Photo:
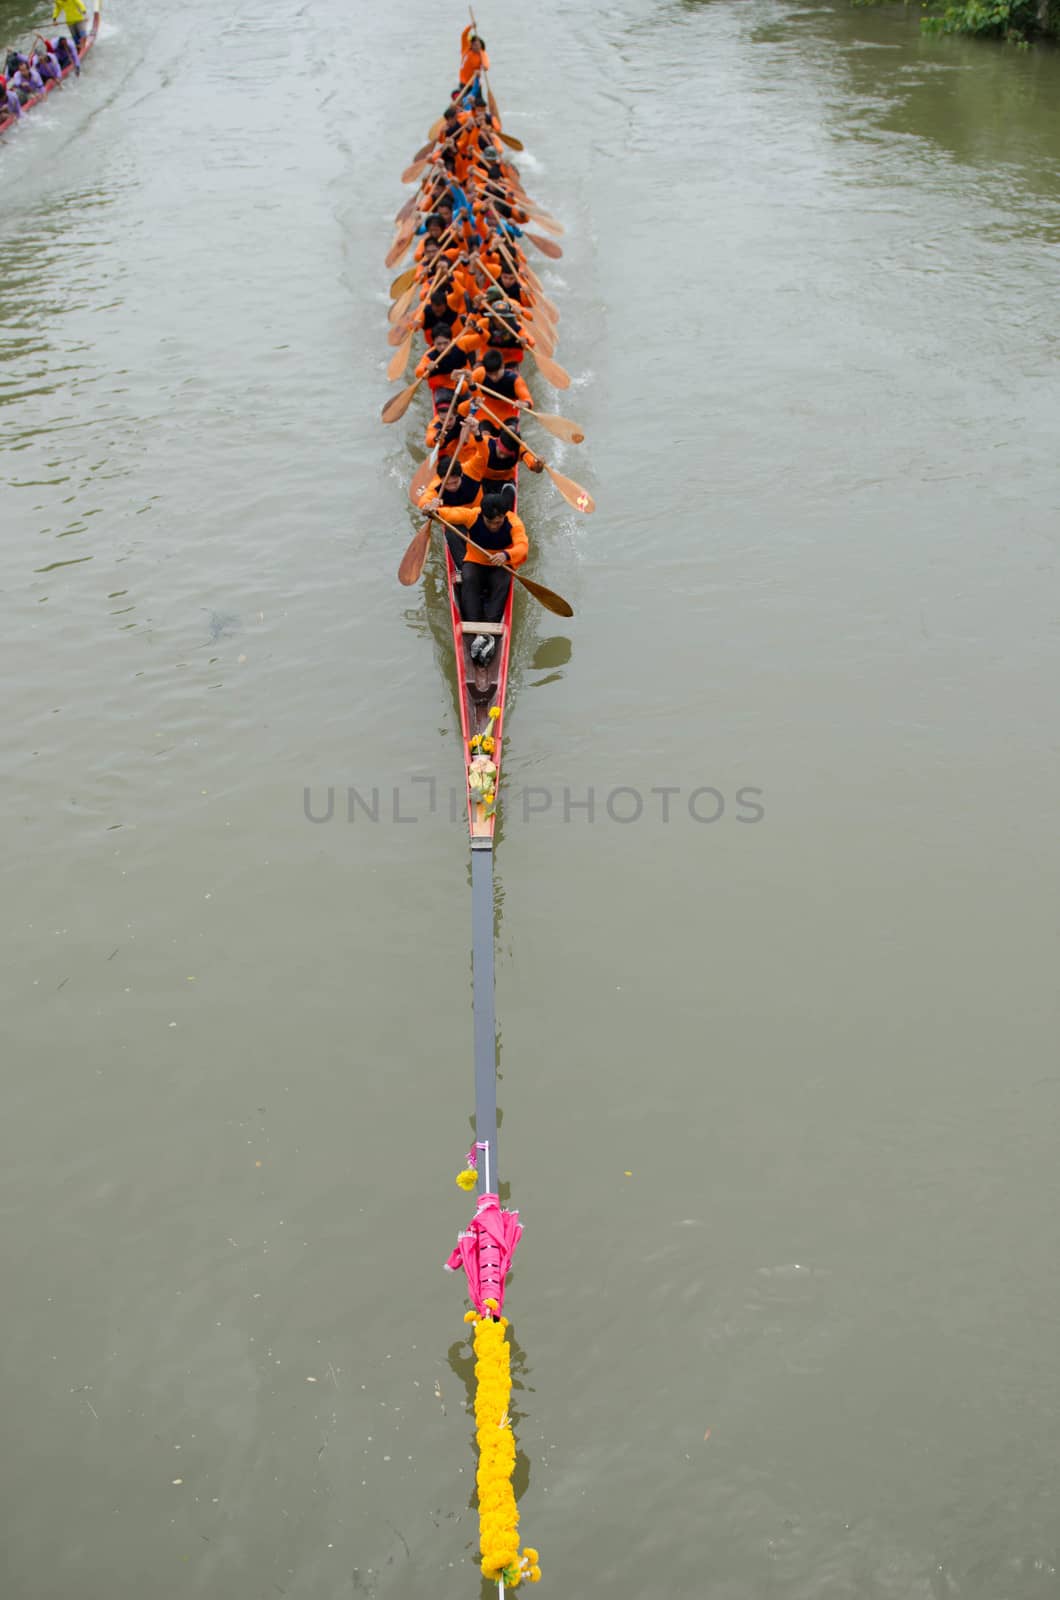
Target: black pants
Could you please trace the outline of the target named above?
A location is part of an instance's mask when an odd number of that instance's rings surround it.
[[[501,622],[512,580],[510,569],[466,560],[462,567],[461,604],[462,618],[467,621]]]
[[[466,549],[466,542],[458,533],[447,527],[445,531],[446,541],[454,563],[458,572],[462,570]]]

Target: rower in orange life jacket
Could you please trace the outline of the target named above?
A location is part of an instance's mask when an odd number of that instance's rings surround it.
[[[452,337],[452,328],[447,324],[439,323],[435,326],[433,347],[424,354],[417,365],[415,375],[418,379],[426,378],[431,389],[436,410],[448,406],[455,388],[456,374],[467,369],[469,356]]]
[[[450,455],[444,458],[440,448],[436,472],[419,497],[419,504],[426,510],[439,510],[443,507],[459,508],[479,507],[483,491],[482,473],[489,452],[484,438],[468,438],[454,463]],[[464,541],[446,528],[446,537],[457,571],[458,582],[464,555]]]
[[[469,25],[463,31],[461,38],[461,60],[459,80],[461,86],[465,88],[480,71],[489,69],[489,60],[485,50],[484,41],[474,31],[473,27]]]
[[[500,351],[506,365],[519,365],[523,361],[526,347],[535,348],[535,340],[527,327],[515,318],[503,301],[503,292],[494,287],[486,291],[484,310],[473,319],[473,324],[481,332],[484,349],[493,348]]]
[[[461,569],[461,613],[465,621],[499,622],[503,615],[511,583],[511,572],[525,561],[529,549],[525,526],[504,495],[492,493],[484,496],[480,507],[441,508],[438,514],[450,526],[464,528],[480,550],[467,545]],[[495,652],[496,637],[476,634],[471,645],[471,659],[482,666],[488,664]]]
[[[502,264],[497,281],[497,285],[506,299],[515,303],[524,310],[528,311],[532,310],[533,302],[528,292],[521,283],[516,273],[506,264]]]
[[[486,483],[512,482],[517,467],[520,463],[535,473],[543,472],[544,463],[520,440],[516,443],[508,434],[501,432],[496,434],[490,434],[487,441],[487,459],[481,475]]]
[[[505,368],[499,350],[487,350],[480,366],[475,367],[471,375],[471,383],[490,389],[492,394],[480,393],[478,397],[481,416],[489,423],[500,421],[517,430],[520,408],[517,402],[522,402],[525,408],[532,409],[533,400],[525,381],[514,368]],[[470,401],[464,401],[456,408],[463,417],[470,411]]]

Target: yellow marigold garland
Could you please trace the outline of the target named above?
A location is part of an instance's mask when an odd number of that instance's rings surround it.
[[[477,1487],[479,1510],[481,1567],[485,1580],[514,1589],[524,1579],[537,1583],[541,1575],[537,1551],[529,1548],[519,1554],[518,1513],[511,1481],[515,1465],[515,1441],[509,1411],[511,1388],[510,1347],[506,1338],[507,1319],[477,1318],[472,1312],[466,1320],[474,1320],[475,1373],[477,1382],[475,1401],[476,1434],[479,1456]]]

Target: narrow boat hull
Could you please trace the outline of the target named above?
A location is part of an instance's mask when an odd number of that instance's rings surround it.
[[[473,635],[465,632],[459,604],[459,586],[455,582],[457,568],[446,545],[447,578],[465,762],[470,760],[469,740],[476,734],[492,734],[495,744],[491,758],[497,768],[497,801],[492,809],[482,806],[468,788],[468,825],[472,842],[493,844],[503,748],[505,703],[509,668],[515,583],[511,584],[503,616],[497,649],[491,662],[484,669],[471,661],[470,648]],[[488,712],[495,707],[500,711],[499,717],[491,719]]]

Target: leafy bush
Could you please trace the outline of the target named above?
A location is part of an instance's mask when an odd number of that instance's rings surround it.
[[[922,27],[927,32],[949,34],[969,34],[1004,38],[1017,42],[1024,42],[1029,34],[1036,32],[1038,27],[1038,9],[1032,0],[951,0],[939,14],[928,16],[922,19]]]

